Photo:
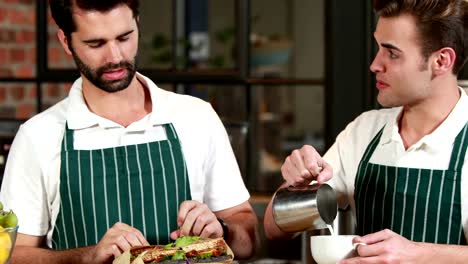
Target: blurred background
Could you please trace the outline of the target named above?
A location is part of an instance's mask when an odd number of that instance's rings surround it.
[[[374,79],[368,69],[376,50],[372,36],[376,19],[370,1],[306,0],[140,0],[141,8],[140,24],[141,28],[139,71],[152,79],[163,89],[199,97],[211,103],[225,124],[245,182],[252,195],[252,201],[261,223],[265,205],[281,182],[280,167],[285,157],[294,149],[306,144],[314,145],[322,154],[332,143],[338,132],[361,112],[377,106],[375,99]],[[66,97],[71,84],[78,76],[73,62],[63,51],[56,38],[56,26],[49,16],[47,0],[0,0],[0,181],[10,145],[18,127],[22,122]],[[260,250],[252,262],[265,263],[311,262],[308,246],[308,236],[304,234],[291,242],[262,240]],[[466,69],[460,74],[460,85],[467,85],[468,73]]]

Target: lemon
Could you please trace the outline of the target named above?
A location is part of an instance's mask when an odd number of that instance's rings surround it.
[[[8,233],[2,232],[4,231],[3,227],[0,227],[0,264],[1,264],[5,263],[9,256],[10,250],[12,246],[10,235]]]
[[[0,249],[0,264],[2,264],[6,263],[7,258],[8,260],[9,254],[9,250],[5,249]]]

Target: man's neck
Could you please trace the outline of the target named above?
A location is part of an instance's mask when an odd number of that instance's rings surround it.
[[[152,104],[148,89],[135,77],[128,88],[118,92],[112,93],[105,92],[91,84],[85,79],[83,79],[83,97],[90,111],[97,115],[117,123],[125,127],[129,126],[130,124],[143,118],[152,111]]]
[[[447,82],[445,86],[438,89],[427,99],[415,105],[408,105],[403,107],[403,110],[399,120],[399,132],[404,144],[405,149],[407,149],[424,137],[432,132],[443,123],[455,106],[461,96],[455,78],[455,82]]]

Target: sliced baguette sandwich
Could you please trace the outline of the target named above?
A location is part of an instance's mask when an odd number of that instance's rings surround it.
[[[165,264],[177,264],[200,263],[224,263],[222,264],[232,263],[235,256],[223,238],[203,238],[195,236],[186,236],[178,238],[175,242],[165,245],[146,246],[134,247],[124,253],[113,261],[113,264],[154,264],[158,263]]]

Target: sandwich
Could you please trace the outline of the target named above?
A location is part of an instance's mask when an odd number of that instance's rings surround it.
[[[201,263],[221,263],[225,264],[232,263],[234,256],[232,251],[223,238],[202,238],[198,236],[184,236],[179,238],[175,241],[166,245],[158,245],[134,247],[126,251],[120,256],[113,261],[113,264],[155,264],[159,263],[164,264],[178,264]]]

